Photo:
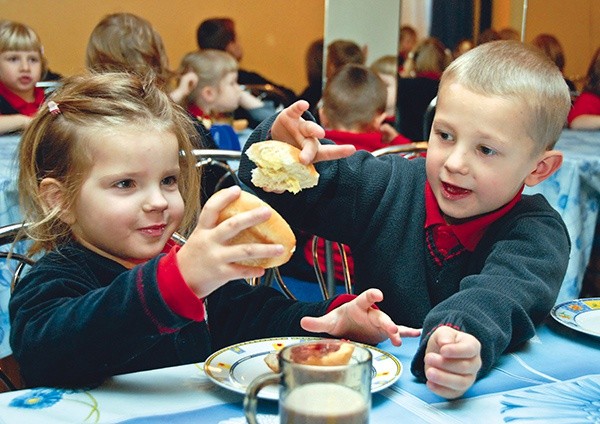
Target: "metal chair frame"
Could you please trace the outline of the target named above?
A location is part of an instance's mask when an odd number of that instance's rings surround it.
[[[2,359],[0,365],[4,364],[7,368],[0,367],[0,383],[5,386],[8,391],[18,390],[23,388],[23,381],[19,369],[18,364],[12,355]],[[11,247],[10,251],[0,252],[0,258],[17,261],[17,265],[13,273],[10,286],[12,292],[18,282],[25,267],[33,265],[36,262],[31,258],[25,255],[13,252]],[[17,223],[0,227],[0,245],[6,245],[11,244],[16,241],[20,233],[27,225],[23,223]]]

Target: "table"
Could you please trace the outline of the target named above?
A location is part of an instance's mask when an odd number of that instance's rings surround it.
[[[21,221],[21,217],[18,204],[18,194],[16,182],[18,173],[17,150],[20,138],[20,135],[6,135],[0,137],[0,226],[6,225]],[[8,263],[4,259],[0,259],[0,358],[6,356],[12,352],[8,343],[9,331],[8,303],[10,295],[10,283],[12,276],[12,271]],[[19,253],[23,253],[23,249],[19,248],[15,250]],[[4,250],[8,250],[8,246],[0,247]]]
[[[558,171],[546,180],[534,187],[526,187],[524,193],[528,194],[539,193],[543,194],[549,202],[560,214],[568,229],[572,246],[567,272],[556,303],[578,298],[581,291],[584,276],[590,256],[594,239],[600,199],[600,131],[579,131],[564,129],[555,148],[565,153],[563,164]]]
[[[480,380],[459,400],[447,401],[429,392],[425,385],[415,381],[409,370],[410,360],[417,347],[417,339],[405,339],[403,347],[397,348],[386,342],[378,346],[395,355],[403,365],[402,375],[394,385],[374,395],[370,421],[375,424],[398,423],[400,418],[405,423],[479,423],[485,418],[486,424],[509,422],[530,422],[534,417],[545,423],[559,422],[563,423],[588,422],[600,422],[600,338],[579,333],[554,322],[549,322],[538,329],[537,335],[518,351],[503,356],[497,365],[487,376]],[[243,423],[242,395],[217,386],[204,375],[202,363],[179,366],[113,377],[97,389],[78,391],[42,388],[0,394],[0,423],[46,423],[69,422],[104,423],[112,422],[131,423],[185,422],[230,424]],[[276,402],[263,400],[259,404],[259,413],[263,423],[276,423]]]

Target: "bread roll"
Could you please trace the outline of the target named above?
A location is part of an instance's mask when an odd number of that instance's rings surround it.
[[[295,194],[305,188],[310,188],[318,184],[319,175],[313,164],[307,166],[299,162],[300,149],[280,141],[270,140],[252,144],[247,150],[245,155],[258,166],[252,172],[252,183],[258,187],[272,191],[288,191]]]
[[[266,244],[280,244],[284,246],[284,253],[279,256],[271,258],[266,258],[250,259],[237,262],[238,264],[265,268],[272,268],[286,263],[290,258],[295,249],[296,244],[296,240],[293,232],[281,215],[264,202],[254,195],[247,192],[242,191],[239,198],[234,201],[221,211],[218,218],[218,224],[237,214],[263,206],[271,208],[271,217],[266,221],[249,228],[241,232],[229,241],[233,244],[261,243]]]

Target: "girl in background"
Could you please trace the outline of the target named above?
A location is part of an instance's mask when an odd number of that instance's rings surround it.
[[[573,129],[590,130],[600,130],[600,48],[598,48],[593,56],[589,66],[586,78],[586,82],[581,94],[577,98],[567,118],[569,127]]]
[[[41,80],[47,70],[46,60],[43,54],[43,48],[36,32],[31,28],[21,23],[5,20],[0,20],[0,134],[23,130],[30,122],[44,100],[44,91],[40,88],[36,88],[36,84]]]
[[[331,301],[310,304],[292,301],[270,287],[252,287],[240,279],[261,276],[265,269],[238,265],[238,260],[281,255],[283,246],[271,244],[229,245],[229,240],[243,230],[268,219],[271,210],[261,207],[235,216],[217,225],[219,212],[239,196],[240,187],[232,187],[216,193],[199,212],[199,183],[189,137],[195,132],[186,113],[169,99],[162,89],[135,74],[109,73],[68,77],[23,134],[20,155],[19,191],[25,221],[31,223],[26,232],[34,240],[30,253],[45,253],[15,287],[10,304],[12,349],[28,386],[92,386],[113,375],[201,361],[215,350],[234,343],[264,337],[308,334],[313,331],[375,344],[390,336],[393,344],[400,344],[400,330],[387,315],[371,306],[382,299],[380,290],[371,290],[357,297],[339,297]],[[170,241],[175,230],[189,237],[181,248]],[[418,335],[413,329],[401,334]]]

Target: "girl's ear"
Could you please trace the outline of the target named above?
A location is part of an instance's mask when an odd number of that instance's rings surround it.
[[[59,217],[66,225],[73,225],[76,221],[75,217],[72,212],[64,208],[65,200],[65,193],[66,191],[63,184],[54,178],[44,178],[40,183],[39,188],[39,192],[45,211],[60,210]]]

